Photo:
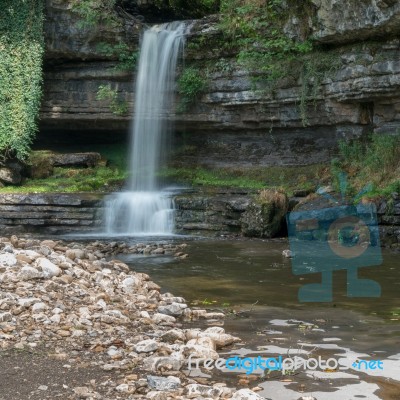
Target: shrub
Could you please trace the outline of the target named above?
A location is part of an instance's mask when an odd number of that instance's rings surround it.
[[[83,27],[92,27],[97,25],[103,23],[107,25],[111,25],[117,23],[116,15],[113,11],[116,4],[116,0],[74,0],[72,4],[73,10],[77,12],[82,18],[81,25]]]
[[[44,48],[43,33],[43,0],[21,0],[17,2],[13,0],[3,0],[1,10],[2,15],[0,19],[0,153],[2,157],[16,157],[24,160],[28,155],[31,142],[37,130],[36,118],[40,107],[42,76],[42,60]]]
[[[206,79],[202,75],[199,69],[193,67],[189,67],[184,69],[178,80],[178,92],[181,96],[180,103],[180,109],[186,110],[189,106],[193,104],[198,97],[205,89],[207,85]]]
[[[129,109],[127,102],[123,100],[119,99],[118,93],[116,89],[112,89],[110,85],[100,85],[97,94],[96,99],[102,101],[100,100],[104,100],[108,101],[110,111],[117,115],[125,115],[128,113]]]
[[[353,188],[350,188],[353,195],[358,191],[368,184],[371,184],[371,194],[382,195],[395,191],[399,188],[400,182],[400,134],[371,134],[366,141],[364,140],[343,141],[339,142],[339,158],[333,160],[331,169],[333,177],[336,177],[336,186],[339,187],[340,181],[338,177],[344,171],[349,174]]]

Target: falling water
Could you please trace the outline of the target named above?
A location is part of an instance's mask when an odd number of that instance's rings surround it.
[[[153,27],[145,31],[141,47],[136,87],[135,107],[130,158],[130,177],[127,183],[127,191],[114,194],[106,201],[106,229],[108,234],[125,234],[129,235],[146,234],[151,235],[172,233],[174,227],[173,214],[174,205],[171,196],[167,193],[160,190],[156,176],[167,151],[167,135],[169,128],[168,120],[173,98],[177,60],[184,43],[184,34],[185,24],[175,22]]]

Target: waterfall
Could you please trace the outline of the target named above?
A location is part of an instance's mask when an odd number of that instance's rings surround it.
[[[170,194],[160,189],[156,174],[165,159],[168,146],[167,136],[170,127],[168,123],[173,97],[175,82],[176,67],[179,54],[183,47],[185,24],[178,22],[168,24],[158,25],[145,31],[141,45],[136,87],[134,118],[132,126],[130,150],[130,177],[125,191],[111,195],[106,201],[106,210],[105,217],[107,234],[114,234],[137,235],[143,234],[152,235],[172,233],[174,228],[173,212],[174,208],[173,200]]]

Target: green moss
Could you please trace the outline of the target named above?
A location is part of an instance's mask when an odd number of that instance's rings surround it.
[[[98,168],[78,169],[55,168],[53,176],[43,179],[27,179],[22,186],[16,187],[8,186],[0,189],[0,193],[35,193],[58,192],[108,192],[119,188],[127,177],[127,174],[119,169],[106,167],[96,167]]]
[[[318,175],[325,166],[319,165],[311,165],[313,166],[293,167],[264,167],[242,168],[221,168],[215,169],[193,168],[168,168],[161,171],[160,176],[175,181],[194,186],[216,186],[234,188],[259,189],[268,188],[281,188],[290,194],[296,189],[312,189],[316,187],[319,180]]]

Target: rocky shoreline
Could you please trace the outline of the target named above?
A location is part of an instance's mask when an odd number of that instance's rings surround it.
[[[0,238],[0,358],[7,356],[20,357],[40,353],[43,363],[58,362],[58,369],[54,373],[68,374],[69,370],[80,370],[80,386],[74,386],[72,382],[61,384],[53,383],[53,373],[33,385],[26,397],[16,394],[6,398],[53,399],[149,399],[156,400],[179,399],[221,399],[250,400],[263,399],[255,391],[228,387],[225,383],[189,377],[186,370],[188,357],[218,359],[218,350],[241,340],[227,333],[221,326],[225,314],[188,307],[183,298],[160,292],[160,287],[145,274],[132,271],[127,265],[116,259],[110,260],[110,255],[119,253],[171,254],[182,259],[186,258],[185,245],[149,245],[139,244],[132,246],[114,242],[106,244],[95,242],[85,245],[76,243],[68,244],[60,241],[28,239],[13,236]],[[211,326],[204,329],[190,327],[192,321],[204,319]],[[15,368],[18,382],[26,381],[25,376]],[[84,377],[85,370],[89,374],[87,383]]]

